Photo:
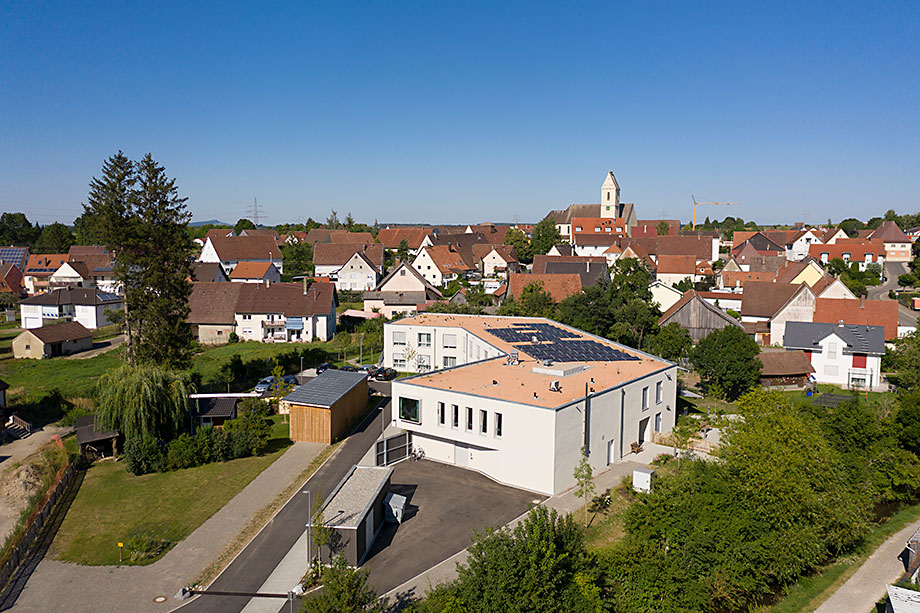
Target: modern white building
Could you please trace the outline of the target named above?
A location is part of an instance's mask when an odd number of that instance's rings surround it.
[[[48,322],[61,320],[78,322],[88,329],[94,329],[112,324],[108,316],[108,311],[119,311],[124,308],[123,299],[116,294],[108,293],[92,288],[64,287],[23,299],[20,303],[21,322],[24,329],[31,329],[44,326]]]
[[[888,389],[880,380],[881,358],[885,351],[884,340],[884,327],[878,326],[789,321],[785,325],[783,345],[787,350],[805,350],[815,370],[815,377],[818,382],[838,385],[846,389],[871,390]]]
[[[427,458],[479,471],[501,483],[550,495],[575,486],[573,472],[584,446],[593,470],[599,471],[631,454],[631,443],[643,443],[673,428],[676,413],[677,367],[674,363],[546,319],[423,313],[385,325],[384,365],[420,374],[392,382],[392,397],[397,426],[412,432],[414,446],[423,449]]]

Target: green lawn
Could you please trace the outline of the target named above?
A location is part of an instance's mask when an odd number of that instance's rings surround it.
[[[884,523],[873,526],[864,543],[855,551],[824,567],[816,573],[803,578],[788,588],[786,594],[771,606],[758,609],[763,613],[793,613],[801,611],[812,611],[831,596],[867,559],[884,541],[911,523],[920,520],[920,505],[913,505],[902,509],[894,514]]]
[[[50,554],[53,558],[86,565],[115,565],[119,563],[118,542],[125,542],[124,563],[135,565],[149,564],[158,559],[172,546],[181,541],[224,505],[253,479],[279,457],[290,443],[287,439],[288,427],[279,416],[273,416],[271,452],[260,457],[245,458],[188,469],[133,477],[122,464],[109,461],[98,462],[88,470],[79,491],[52,544]],[[164,545],[157,554],[131,562],[131,543],[145,542]]]

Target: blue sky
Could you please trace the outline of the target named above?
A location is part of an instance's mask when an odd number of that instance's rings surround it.
[[[176,179],[196,219],[237,220],[257,196],[270,223],[324,218],[332,208],[366,222],[427,222],[534,221],[573,202],[596,202],[606,170],[616,172],[624,200],[636,203],[640,218],[691,217],[690,198],[739,201],[738,206],[700,208],[700,217],[730,214],[767,223],[870,217],[891,207],[903,213],[920,210],[917,185],[920,166],[920,3],[606,3],[386,2],[362,3],[77,3],[1,2],[0,13],[0,209],[26,212],[34,222],[73,221],[104,158],[121,149],[135,159],[150,151]]]

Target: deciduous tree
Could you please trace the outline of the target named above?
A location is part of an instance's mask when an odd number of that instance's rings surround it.
[[[124,365],[103,375],[99,380],[96,389],[96,404],[95,415],[100,429],[117,431],[123,434],[128,441],[135,438],[169,441],[189,427],[189,394],[195,390],[186,376],[154,365],[138,365]]]
[[[537,223],[534,228],[531,241],[532,251],[533,255],[540,255],[545,254],[554,246],[562,242],[560,234],[553,220],[549,218],[545,218]]]
[[[758,381],[762,365],[758,359],[759,349],[755,341],[746,334],[743,329],[737,326],[727,326],[726,328],[712,332],[701,341],[690,353],[690,360],[704,382],[711,390],[718,389],[730,400],[734,400],[754,386]]]

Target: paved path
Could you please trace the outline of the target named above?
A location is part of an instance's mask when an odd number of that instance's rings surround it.
[[[64,359],[85,359],[92,358],[117,348],[125,342],[126,338],[125,334],[121,334],[103,341],[93,342],[94,348],[87,351],[64,357]]]
[[[166,612],[181,604],[172,597],[181,589],[195,579],[221,553],[258,511],[280,494],[309,464],[325,445],[310,443],[296,443],[252,481],[222,508],[156,563],[141,567],[84,566],[47,559],[42,560],[27,581],[12,610],[19,611],[155,612]],[[164,603],[153,603],[158,595],[168,598]]]
[[[874,611],[876,602],[885,595],[887,585],[896,582],[904,572],[904,564],[897,558],[903,551],[910,536],[920,528],[920,524],[912,523],[891,537],[880,546],[875,551],[851,577],[826,601],[816,609],[816,613],[837,613],[841,611],[851,611],[855,613]]]
[[[457,578],[456,564],[465,562],[469,551],[465,549],[386,593],[386,596],[394,600],[403,600],[422,597],[434,585]],[[651,443],[645,443],[645,450],[639,454],[612,465],[608,469],[594,477],[596,492],[600,494],[608,489],[618,487],[624,477],[632,474],[633,469],[647,466],[658,454],[671,452],[670,448]],[[584,504],[572,488],[545,500],[542,504],[563,514],[571,513],[581,508]],[[507,524],[513,527],[525,517],[526,513]]]
[[[6,444],[0,445],[0,474],[11,467],[16,463],[20,462],[30,455],[36,452],[40,447],[49,442],[54,435],[64,436],[72,431],[73,427],[61,427],[49,425],[37,430],[30,435],[23,439],[19,439]]]
[[[295,494],[290,500],[208,588],[217,591],[255,592],[262,588],[296,545],[303,534],[305,524],[309,517],[308,496]],[[315,497],[319,492],[326,496],[336,487],[353,465],[357,464],[380,435],[382,415],[388,422],[390,404],[388,398],[386,403],[371,413],[302,487],[300,491],[310,490]],[[239,613],[249,604],[250,599],[244,597],[200,595],[179,609],[182,613]],[[284,566],[287,570],[282,575],[287,582],[289,570],[295,566],[298,554],[290,556]],[[306,571],[305,551],[302,559],[302,571]]]

